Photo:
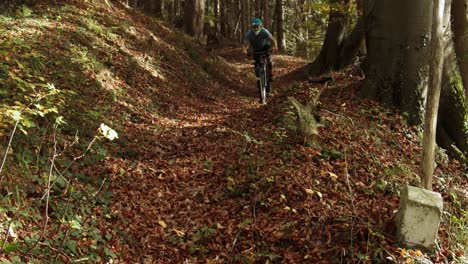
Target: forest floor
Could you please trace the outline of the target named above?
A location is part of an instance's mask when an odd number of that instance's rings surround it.
[[[252,64],[241,52],[240,47],[231,46],[211,51],[236,70],[224,74],[236,84],[205,87],[202,93],[203,102],[190,98],[188,102],[175,97],[171,119],[160,119],[154,122],[161,125],[156,133],[147,133],[149,124],[133,124],[130,143],[138,158],[113,160],[112,189],[114,193],[112,212],[123,216],[125,222],[116,222],[129,236],[125,244],[115,241],[114,250],[121,253],[123,260],[148,263],[268,263],[405,262],[430,257],[417,250],[407,250],[396,246],[394,218],[398,207],[399,192],[405,184],[419,184],[418,171],[421,149],[416,129],[407,127],[399,114],[358,96],[362,80],[357,69],[333,74],[333,81],[326,84],[314,84],[303,79],[305,60],[285,55],[274,55],[274,91],[266,105],[259,104],[252,72]],[[306,103],[322,88],[320,117],[325,125],[320,131],[321,146],[316,148],[304,147],[294,131],[294,110],[285,97],[293,96]],[[466,186],[467,182],[454,182],[450,175],[463,173],[462,168],[455,160],[439,165],[436,175],[444,177],[447,182],[436,184],[436,189],[442,191],[458,186]],[[441,251],[432,256],[432,260],[441,261],[462,253],[443,250],[449,241],[446,223],[441,228]],[[187,87],[180,87],[181,91],[174,94],[182,94]]]
[[[97,186],[94,190],[110,199],[77,219],[83,228],[86,224],[99,226],[89,235],[67,235],[77,226],[61,224],[45,238],[50,240],[32,245],[55,254],[55,258],[70,263],[75,257],[86,262],[86,248],[91,247],[113,263],[405,263],[425,259],[440,263],[461,261],[466,243],[467,167],[438,152],[434,189],[442,194],[446,212],[439,231],[437,251],[429,253],[399,247],[396,242],[394,223],[401,189],[408,184],[420,184],[419,167],[421,156],[420,133],[416,127],[408,127],[399,113],[372,101],[360,98],[359,93],[363,78],[359,69],[331,73],[332,80],[326,83],[313,83],[304,78],[305,59],[274,53],[274,73],[273,92],[266,105],[258,102],[252,62],[242,54],[239,45],[227,43],[206,47],[198,44],[180,32],[118,4],[98,6],[71,0],[54,8],[39,6],[34,9],[33,17],[24,20],[2,19],[0,26],[14,32],[51,62],[45,77],[55,80],[56,86],[77,92],[68,106],[68,123],[79,128],[85,139],[103,119],[118,132],[119,138],[105,145],[104,158],[83,164],[71,171],[86,175],[77,177]],[[319,116],[323,125],[319,130],[320,146],[306,148],[295,132],[295,111],[287,99],[291,95],[303,103],[308,102],[321,89]],[[39,182],[29,196],[41,196]],[[22,259],[28,259],[31,250],[22,250]],[[37,35],[31,35],[22,28],[35,28]],[[23,223],[23,230],[42,221]],[[26,231],[17,231],[20,239],[29,235]],[[90,150],[89,155],[99,154],[98,150]],[[68,243],[66,239],[76,239],[76,243]],[[54,246],[53,239],[63,239]],[[22,72],[17,64],[10,66]],[[12,258],[0,255],[0,260]],[[0,220],[8,217],[0,213]]]

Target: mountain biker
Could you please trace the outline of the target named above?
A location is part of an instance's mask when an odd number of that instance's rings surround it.
[[[260,18],[254,18],[251,22],[251,28],[245,35],[243,39],[243,53],[246,54],[250,45],[250,49],[253,53],[256,66],[259,61],[260,54],[256,53],[257,52],[265,51],[268,53],[267,62],[268,60],[267,69],[267,74],[270,82],[273,81],[272,68],[272,64],[271,51],[272,47],[277,52],[277,44],[271,33],[264,27]]]

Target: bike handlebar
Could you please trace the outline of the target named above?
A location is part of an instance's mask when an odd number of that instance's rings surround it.
[[[250,56],[254,55],[255,54],[259,54],[264,55],[269,54],[270,51],[269,50],[267,51],[260,51],[248,52],[247,55]]]

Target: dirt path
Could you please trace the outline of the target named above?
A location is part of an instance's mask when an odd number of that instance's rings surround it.
[[[334,74],[334,79],[321,94],[320,100],[325,128],[320,131],[321,149],[303,147],[288,124],[294,115],[285,97],[290,94],[304,102],[309,99],[315,89],[323,89],[323,85],[297,81],[302,73],[300,69],[306,62],[287,56],[275,56],[275,72],[274,93],[266,105],[259,105],[254,82],[252,65],[241,55],[239,48],[232,47],[212,52],[221,57],[218,63],[227,65],[226,80],[203,86],[194,81],[176,91],[184,95],[165,101],[164,114],[152,116],[149,121],[130,123],[127,129],[133,133],[124,148],[126,158],[109,161],[109,173],[112,177],[113,204],[109,216],[115,225],[112,251],[118,252],[123,263],[301,263],[318,263],[359,262],[364,259],[384,260],[389,256],[395,260],[403,256],[395,241],[394,219],[398,204],[398,189],[407,184],[417,185],[418,178],[414,176],[419,169],[421,148],[415,129],[407,128],[401,116],[371,101],[360,98],[359,93],[362,78],[351,70]],[[460,175],[460,165],[440,164],[439,170],[451,171],[445,175]],[[383,188],[375,184],[383,180],[387,183]],[[448,236],[443,230],[441,237]]]
[[[244,177],[255,177],[254,181],[261,181],[259,173],[263,173],[262,164],[251,162],[249,157],[255,155],[265,155],[265,160],[269,159],[266,148],[254,142],[268,140],[269,133],[262,135],[262,128],[269,129],[274,116],[273,105],[282,99],[282,91],[288,87],[296,76],[292,76],[291,72],[303,66],[305,61],[281,55],[275,55],[275,72],[274,93],[267,105],[259,105],[252,77],[252,67],[240,53],[239,48],[230,48],[216,52],[237,68],[239,72],[235,76],[241,85],[230,87],[217,87],[221,90],[211,103],[193,108],[193,105],[179,105],[177,110],[182,118],[175,120],[157,120],[162,123],[152,134],[148,133],[142,134],[133,142],[139,148],[138,161],[124,160],[115,168],[116,176],[113,180],[114,202],[112,211],[115,218],[120,215],[128,219],[128,223],[118,223],[128,236],[125,245],[116,245],[116,251],[122,253],[125,261],[142,261],[146,263],[180,263],[187,259],[192,262],[218,259],[220,263],[226,261],[233,261],[240,251],[249,250],[242,245],[244,239],[241,231],[249,229],[264,229],[267,222],[260,224],[255,207],[255,199],[257,195],[251,192],[257,187],[243,186]]]

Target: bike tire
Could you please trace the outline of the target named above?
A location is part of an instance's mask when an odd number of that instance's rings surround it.
[[[266,81],[267,83],[266,74],[265,65],[262,65],[261,69],[260,67],[259,78],[259,95],[260,103],[265,104],[266,104]]]

